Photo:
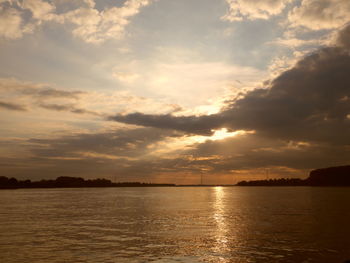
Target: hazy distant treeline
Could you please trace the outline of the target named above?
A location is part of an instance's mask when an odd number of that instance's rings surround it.
[[[238,186],[305,186],[305,180],[299,179],[290,178],[284,179],[286,178],[282,178],[280,179],[276,179],[262,180],[242,181],[237,183]]]
[[[78,177],[73,177],[63,176],[59,177],[54,180],[43,180],[39,181],[23,180],[21,181],[14,178],[11,178],[0,176],[0,189],[34,188],[61,188],[84,187],[136,187],[159,186],[177,186],[174,184],[157,184],[134,182],[130,182],[114,183],[107,179],[98,179],[88,180]],[[244,181],[237,183],[238,186],[350,186],[350,165],[346,166],[342,166],[319,169],[311,171],[309,176],[306,180],[293,178],[294,179],[287,179],[283,178],[279,179]],[[199,186],[198,184],[193,186]]]
[[[155,186],[173,186],[170,184],[152,184],[136,182],[132,182],[114,183],[107,179],[100,179],[86,180],[82,178],[78,177],[71,177],[65,176],[59,177],[54,180],[46,180],[36,181],[32,182],[31,180],[25,180],[21,181],[14,178],[8,178],[0,175],[0,189],[6,189],[29,188],[61,188],[84,187],[132,187]]]
[[[285,178],[279,179],[262,180],[246,181],[242,181],[237,184],[239,186],[350,186],[350,165],[347,166],[331,167],[328,168],[318,169],[311,171],[309,176],[306,180],[298,179],[283,179]]]

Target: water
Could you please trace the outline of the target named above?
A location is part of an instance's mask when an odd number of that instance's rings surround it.
[[[177,188],[171,187],[155,188],[113,188],[0,190],[0,261],[5,263],[18,262],[92,262],[253,262],[343,262],[350,258],[350,188],[268,187],[188,187]]]

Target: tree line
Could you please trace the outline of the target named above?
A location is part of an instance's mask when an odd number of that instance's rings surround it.
[[[171,184],[157,184],[134,182],[128,182],[114,183],[107,179],[102,178],[85,180],[85,179],[79,177],[75,177],[63,176],[59,177],[54,180],[42,180],[38,181],[24,180],[18,180],[15,178],[9,178],[4,176],[0,176],[0,189],[7,189],[30,188],[68,188],[91,187],[133,187],[156,186],[174,186]]]

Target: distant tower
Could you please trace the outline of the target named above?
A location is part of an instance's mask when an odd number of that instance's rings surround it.
[[[201,172],[201,180],[200,184],[203,185],[203,174]]]
[[[266,172],[266,180],[269,180],[269,169],[267,167]]]

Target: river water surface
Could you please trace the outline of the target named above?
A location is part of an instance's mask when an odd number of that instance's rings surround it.
[[[63,189],[25,189],[0,191],[0,261],[4,263],[19,262],[63,262],[117,262],[258,262],[344,262],[350,259],[350,188],[290,187],[146,187],[144,188],[97,188]]]

